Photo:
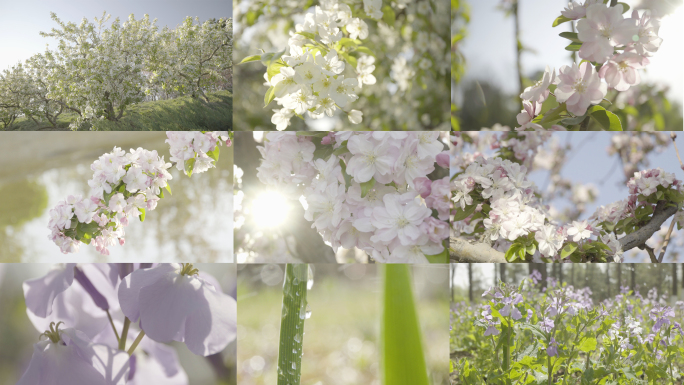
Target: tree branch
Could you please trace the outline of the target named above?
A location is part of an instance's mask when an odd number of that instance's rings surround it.
[[[619,240],[623,251],[626,251],[644,244],[653,234],[659,230],[664,222],[670,217],[674,215],[678,210],[678,206],[666,205],[670,202],[663,201],[659,201],[654,211],[654,213],[650,221],[644,226],[638,230],[632,233],[627,235]]]
[[[483,243],[472,244],[463,239],[452,237],[450,245],[450,258],[452,262],[477,263],[507,263],[504,254]]]

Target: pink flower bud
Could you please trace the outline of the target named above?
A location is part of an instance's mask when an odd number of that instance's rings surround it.
[[[125,239],[123,238],[119,238],[119,244],[122,246],[124,246],[125,242]]]
[[[443,151],[445,152],[442,152],[436,156],[436,161],[438,165],[444,168],[449,168],[450,164],[450,160],[449,153],[448,151]]]
[[[334,134],[331,132],[329,134],[322,138],[321,144],[326,145],[327,145],[331,144],[334,138]]]
[[[414,180],[414,182],[416,190],[420,193],[421,197],[425,199],[426,198],[431,194],[431,186],[432,182],[426,177],[419,177]]]

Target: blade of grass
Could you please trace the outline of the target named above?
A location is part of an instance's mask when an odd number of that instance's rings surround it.
[[[429,383],[425,359],[423,351],[421,333],[413,296],[409,266],[405,264],[387,264],[380,266],[383,272],[383,313],[381,323],[381,337],[382,371],[383,385],[428,385]]]
[[[285,280],[283,288],[283,298],[278,365],[278,385],[300,385],[302,351],[304,328],[304,322],[306,318],[307,306],[307,290],[308,264],[288,264],[286,267]]]

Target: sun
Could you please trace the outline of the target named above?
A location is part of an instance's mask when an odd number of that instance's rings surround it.
[[[276,191],[265,191],[256,197],[252,202],[251,208],[253,220],[259,228],[277,228],[283,225],[287,219],[291,208],[291,204],[287,198],[282,194]]]

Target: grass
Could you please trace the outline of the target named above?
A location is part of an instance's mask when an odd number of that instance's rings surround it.
[[[206,103],[188,96],[167,100],[139,103],[128,108],[120,120],[115,122],[105,120],[94,122],[95,129],[99,131],[174,131],[207,130],[232,130],[232,112],[233,108],[232,93],[228,91],[221,91],[207,94],[210,102]],[[37,124],[25,118],[21,118],[5,130],[9,131],[67,130],[70,123],[78,116],[72,113],[63,113],[58,119],[57,128],[51,126],[47,123]]]

